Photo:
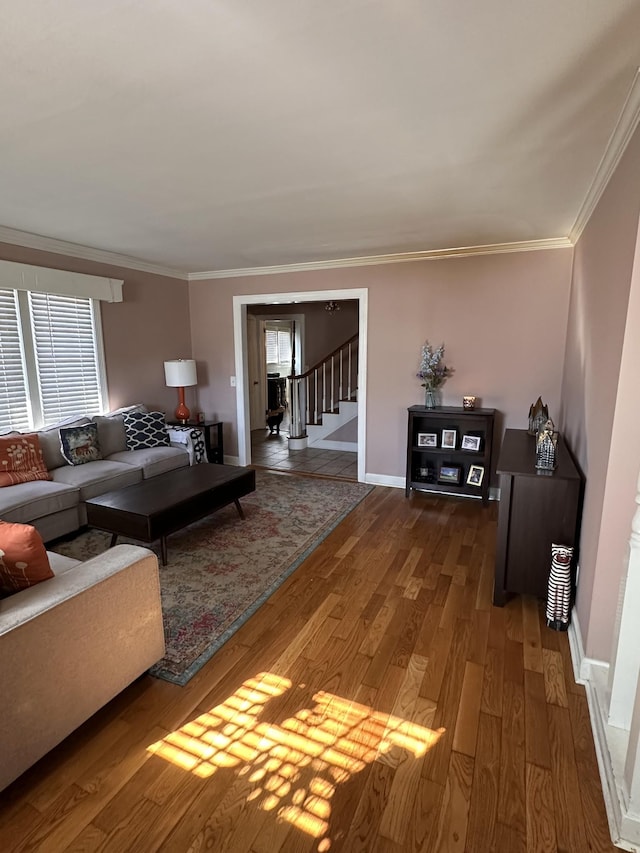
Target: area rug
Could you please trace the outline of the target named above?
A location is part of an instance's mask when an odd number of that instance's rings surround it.
[[[372,487],[345,481],[286,475],[256,471],[256,491],[240,500],[247,518],[241,520],[233,504],[168,537],[168,565],[160,568],[163,616],[167,655],[149,671],[157,677],[183,686],[256,611],[317,546],[370,491]],[[111,534],[89,529],[68,541],[49,546],[52,550],[83,561],[107,550]],[[122,536],[118,542],[135,542]],[[159,543],[150,546],[159,554]]]

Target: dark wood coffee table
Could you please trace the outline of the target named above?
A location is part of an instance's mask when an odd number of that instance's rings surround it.
[[[245,518],[239,499],[255,490],[255,470],[233,466],[206,463],[172,471],[117,490],[86,500],[88,525],[112,533],[111,546],[115,545],[118,536],[126,536],[147,543],[160,539],[162,564],[167,564],[166,536],[232,502],[236,505],[240,517]]]

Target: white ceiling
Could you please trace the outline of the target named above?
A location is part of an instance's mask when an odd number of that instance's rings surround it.
[[[0,226],[117,253],[186,272],[232,269],[565,237],[574,226],[640,65],[640,1],[628,0],[212,0],[8,0],[2,4],[0,30]]]

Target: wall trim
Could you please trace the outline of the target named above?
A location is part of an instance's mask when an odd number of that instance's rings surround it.
[[[405,477],[369,473],[365,473],[364,482],[368,484],[405,489]]]
[[[450,258],[555,249],[572,248],[574,244],[566,237],[475,246],[438,249],[405,253],[397,253],[288,264],[188,273],[188,281],[269,275],[288,273],[357,267]]]
[[[569,238],[573,245],[578,241],[621,158],[640,120],[640,69],[637,69],[628,94],[613,131],[608,141],[594,177],[574,223],[569,233]]]
[[[93,248],[65,241],[33,234],[0,226],[0,242],[9,244],[96,262],[113,266],[155,274],[187,281],[189,276],[186,272],[147,262],[137,258],[113,252]]]
[[[628,811],[626,794],[623,781],[623,767],[629,733],[621,729],[616,729],[608,724],[608,696],[609,666],[606,662],[586,657],[577,612],[574,607],[568,631],[568,637],[576,682],[585,685],[591,726],[611,838],[615,845],[632,853],[640,853],[640,821]]]

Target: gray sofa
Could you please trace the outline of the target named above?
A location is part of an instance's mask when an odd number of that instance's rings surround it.
[[[46,542],[75,531],[87,523],[85,502],[88,499],[141,481],[189,464],[189,454],[183,445],[172,443],[166,446],[127,451],[124,424],[124,412],[134,410],[145,411],[145,406],[132,406],[103,416],[75,418],[37,432],[45,463],[52,480],[40,480],[0,488],[0,519],[10,522],[32,524]],[[69,465],[61,454],[59,428],[80,425],[92,420],[97,424],[99,442],[103,458],[80,465]]]
[[[15,779],[162,657],[165,649],[157,556],[148,549],[131,545],[119,545],[83,563],[49,552],[50,565],[56,576],[0,600],[0,657],[3,663],[0,697],[0,792]]]

